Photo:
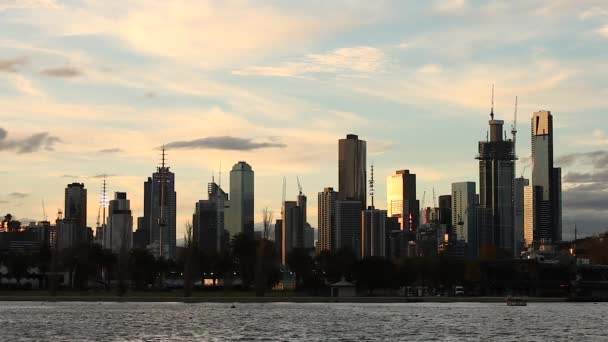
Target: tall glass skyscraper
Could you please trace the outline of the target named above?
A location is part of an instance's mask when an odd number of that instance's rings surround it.
[[[254,235],[254,172],[251,166],[244,161],[240,161],[234,165],[230,173],[230,206],[229,210],[230,214],[228,231],[232,237],[240,233],[248,234],[252,239]]]
[[[542,187],[542,197],[535,206],[536,224],[534,228],[534,242],[541,244],[551,244],[555,242],[561,241],[562,235],[561,177],[561,168],[554,168],[553,143],[553,117],[550,111],[539,111],[534,113],[531,121],[532,163],[532,185]]]
[[[72,183],[67,185],[65,192],[65,204],[64,219],[72,219],[76,225],[81,228],[87,228],[87,191],[83,183]]]
[[[149,248],[156,257],[162,256],[168,259],[175,259],[176,255],[176,203],[175,180],[175,174],[169,171],[169,167],[159,167],[157,171],[144,183],[144,214],[143,223],[149,230]],[[162,222],[165,224],[161,224],[161,197],[163,202],[162,209]]]
[[[350,134],[346,138],[339,140],[339,187],[338,191],[340,200],[358,201],[361,203],[361,210],[366,209],[366,201],[367,197],[366,188],[366,142],[358,139],[358,135]]]
[[[407,170],[397,170],[394,175],[390,175],[387,179],[387,211],[388,217],[394,217],[398,218],[401,231],[415,231],[419,223],[419,203],[416,197],[416,175]]]
[[[513,189],[516,158],[513,141],[505,139],[506,134],[503,130],[504,121],[494,119],[493,109],[489,123],[490,129],[487,141],[479,141],[479,155],[475,158],[479,160],[480,194],[480,200],[478,209],[479,229],[479,242],[482,254],[487,251],[489,254],[494,249],[502,251],[505,255],[514,255],[514,221],[513,198]]]

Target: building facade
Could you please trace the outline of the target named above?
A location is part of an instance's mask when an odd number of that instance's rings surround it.
[[[109,201],[109,210],[106,227],[103,235],[104,241],[103,245],[105,249],[111,250],[114,253],[119,253],[121,250],[128,251],[133,247],[133,219],[130,207],[130,200],[127,199],[127,194],[124,192],[116,192],[113,200]]]
[[[420,213],[419,202],[416,198],[416,175],[407,170],[399,170],[387,178],[387,215],[390,217],[396,217],[399,221],[401,230],[406,231],[414,232],[420,223]]]
[[[362,204],[361,210],[365,208],[366,204],[367,196],[366,188],[367,184],[366,179],[366,141],[358,139],[358,135],[348,134],[346,139],[339,139],[339,184],[338,191],[340,200],[358,201]]]
[[[238,161],[233,167],[230,173],[230,202],[228,226],[228,231],[231,237],[241,233],[245,234],[253,238],[254,232],[254,171],[250,165],[243,161]]]
[[[387,232],[386,228],[387,216],[387,211],[376,209],[369,206],[367,210],[362,211],[362,221],[361,225],[362,229],[361,234],[361,258],[370,257],[387,257],[386,250]]]
[[[83,228],[87,228],[87,191],[83,183],[72,183],[67,185],[65,192],[65,203],[64,218],[69,219],[73,219],[75,224],[79,227]]]
[[[513,141],[505,139],[506,133],[503,129],[504,121],[494,119],[493,110],[489,124],[490,128],[487,141],[479,141],[479,152],[476,158],[479,160],[480,198],[478,209],[478,221],[480,250],[492,254],[514,255],[514,229],[513,190],[515,167],[515,154]]]
[[[556,243],[562,240],[562,217],[561,194],[561,168],[554,168],[553,135],[553,117],[550,111],[538,111],[533,114],[531,122],[532,162],[532,186],[541,186],[542,192],[542,198],[538,204],[540,210],[536,210],[537,215],[535,233],[535,243],[543,245]]]
[[[524,188],[529,185],[529,180],[522,177],[514,179],[514,197],[513,201],[514,207],[514,230],[515,238],[514,236],[515,246],[515,255],[519,255],[524,247],[524,230],[525,222],[524,215],[525,209],[524,192]]]
[[[345,201],[339,200],[335,202],[335,220],[336,224],[335,235],[335,250],[346,249],[350,250],[360,257],[361,254],[361,226],[362,222],[361,217],[361,202],[357,201]]]
[[[324,191],[318,193],[318,225],[319,235],[317,247],[317,252],[326,251],[331,251],[335,250],[335,239],[336,217],[336,213],[335,208],[338,197],[338,194],[333,188],[329,187],[324,189]]]
[[[176,203],[175,180],[175,174],[169,170],[169,167],[159,167],[157,171],[144,183],[144,216],[142,222],[145,228],[149,230],[149,241],[148,248],[155,257],[162,257],[166,259],[175,259],[176,255]]]

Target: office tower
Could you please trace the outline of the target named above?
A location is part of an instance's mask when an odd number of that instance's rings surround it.
[[[539,211],[545,210],[547,208],[542,208],[541,204],[546,204],[543,201],[543,188],[540,186],[529,185],[524,187],[524,247],[528,248],[532,248],[535,241],[539,241],[535,237],[537,236],[538,220],[542,215],[539,215]]]
[[[69,219],[73,219],[76,226],[85,229],[87,226],[87,191],[85,188],[83,183],[70,183],[65,190],[65,205],[64,218]]]
[[[318,193],[318,222],[319,238],[317,246],[318,252],[325,251],[335,251],[335,229],[336,225],[335,212],[335,204],[339,194],[330,187],[326,187],[324,191]]]
[[[514,209],[514,229],[515,239],[514,237],[515,245],[515,255],[519,255],[524,247],[524,187],[529,185],[529,180],[522,177],[514,179],[514,197],[513,201]]]
[[[233,167],[230,173],[230,206],[229,211],[230,215],[229,222],[228,231],[231,237],[241,233],[245,234],[253,238],[254,232],[254,172],[249,164],[243,161],[238,161]]]
[[[450,226],[452,226],[452,199],[451,195],[442,195],[440,196],[439,197],[439,205],[440,217],[439,222],[440,224],[444,224]]]
[[[283,256],[282,249],[283,241],[282,230],[283,222],[282,224],[282,219],[278,219],[275,221],[274,230],[274,239],[275,249],[279,258],[282,264],[282,254]]]
[[[366,142],[358,139],[358,135],[349,134],[345,139],[339,139],[339,187],[338,191],[340,200],[355,201],[359,201],[362,206],[359,210],[363,210],[366,206],[367,193],[366,192]]]
[[[282,235],[281,233],[282,241],[281,249],[282,253],[281,261],[284,266],[287,261],[287,257],[293,248],[300,248],[304,246],[297,243],[300,235],[303,237],[303,230],[301,216],[301,211],[296,201],[286,201],[283,203],[282,214]]]
[[[494,119],[493,107],[489,123],[490,129],[487,141],[479,141],[479,153],[475,159],[479,160],[480,194],[480,200],[478,209],[479,235],[480,248],[490,256],[496,251],[499,255],[514,256],[513,197],[513,189],[515,166],[515,157],[513,140],[505,140],[506,134],[503,130],[504,121]]]
[[[220,254],[228,241],[224,241],[225,221],[225,214],[226,204],[228,200],[228,194],[223,191],[219,185],[212,181],[207,188],[207,200],[200,200],[195,205],[195,210],[193,216],[193,237],[202,251],[208,254]]]
[[[144,192],[145,196],[144,203],[144,227],[149,227],[149,243],[148,247],[155,257],[162,257],[166,259],[175,259],[176,255],[176,206],[175,175],[163,162],[163,166],[159,167],[155,173],[144,183]]]
[[[133,248],[142,249],[148,248],[149,240],[149,230],[144,228],[145,224],[144,223],[144,217],[137,217],[137,228],[133,235]]]
[[[416,175],[407,170],[397,170],[395,174],[388,177],[387,182],[387,213],[389,217],[398,217],[401,230],[414,232],[419,224],[420,216],[419,202],[416,198]]]
[[[387,234],[386,232],[387,210],[378,210],[371,206],[366,210],[361,212],[362,219],[361,228],[362,226],[361,237],[361,257],[386,257],[386,244]]]
[[[132,248],[133,230],[133,219],[130,208],[130,203],[125,192],[115,192],[114,199],[109,202],[109,210],[107,224],[103,235],[104,237],[103,248],[110,250],[114,253],[119,253],[122,249],[127,251]]]
[[[550,111],[538,111],[533,114],[531,127],[532,155],[532,185],[542,187],[542,198],[538,204],[539,210],[535,210],[539,216],[535,221],[537,226],[534,241],[542,245],[548,244],[549,245],[561,241],[562,227],[561,188],[561,168],[554,168],[553,157],[553,117]]]
[[[478,246],[477,215],[477,205],[476,182],[459,182],[457,183],[452,183],[452,220],[456,233],[456,240],[465,242],[467,247],[465,253],[467,256],[474,257],[478,255]]]
[[[56,219],[56,233],[52,240],[58,244],[58,250],[63,250],[74,246],[80,242],[84,240],[83,233],[84,235],[84,229],[77,223],[77,219],[71,218],[65,218],[61,219]]]
[[[315,229],[308,223],[306,223],[304,227],[304,248],[309,249],[315,248]]]
[[[361,255],[360,246],[361,248],[361,226],[362,222],[361,217],[361,201],[336,200],[335,205],[335,221],[336,227],[334,235],[335,239],[335,243],[334,245],[336,250],[345,249],[349,249],[357,255]]]

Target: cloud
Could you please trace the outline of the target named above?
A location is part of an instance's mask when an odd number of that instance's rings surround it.
[[[23,57],[15,57],[17,58],[7,59],[0,59],[0,71],[7,72],[15,72],[19,71],[20,67],[21,67],[27,64],[28,62],[27,58]]]
[[[110,148],[106,149],[102,149],[97,151],[98,153],[107,154],[112,154],[119,153],[123,152],[123,150],[119,148]]]
[[[100,179],[113,177],[117,176],[114,174],[98,174],[90,176],[88,178],[96,179]]]
[[[13,150],[20,154],[36,152],[42,149],[49,151],[52,151],[55,144],[62,141],[60,138],[51,135],[47,132],[38,133],[22,139],[13,140],[7,139],[7,131],[0,127],[0,151],[8,151]]]
[[[608,11],[600,7],[596,6],[594,6],[584,11],[579,15],[580,19],[585,20],[590,18],[597,17],[608,16]]]
[[[60,67],[56,68],[50,68],[42,70],[41,73],[47,76],[54,77],[67,78],[76,77],[81,75],[81,72],[79,70],[72,67]]]
[[[227,136],[218,136],[214,137],[209,137],[188,141],[178,141],[169,143],[164,146],[168,149],[207,149],[228,150],[247,151],[266,148],[284,148],[288,145],[277,142],[256,142],[251,139],[249,139]]]
[[[460,12],[464,10],[468,7],[468,0],[439,0],[435,2],[434,7],[433,7],[435,11],[446,14]]]
[[[9,202],[10,201],[4,200],[0,200],[0,204],[8,204]]]
[[[380,70],[385,61],[385,53],[380,49],[367,46],[356,46],[358,47],[340,48],[324,54],[308,54],[299,60],[283,63],[278,66],[269,66],[263,67],[255,66],[233,71],[233,74],[284,77],[302,77],[313,74],[335,74],[344,76],[369,74]]]
[[[597,151],[574,153],[568,154],[561,156],[556,160],[556,164],[563,167],[569,167],[577,165],[591,165],[594,167],[599,169],[608,167],[608,151],[604,150],[597,150]]]
[[[22,199],[29,196],[28,194],[19,192],[11,192],[13,193],[9,193],[8,196],[17,199]]]
[[[6,10],[17,9],[23,9],[52,8],[58,8],[58,5],[55,0],[0,0],[0,11]]]
[[[64,174],[60,176],[63,178],[71,178],[76,179],[74,178],[78,178],[80,177],[76,175]]]
[[[418,72],[426,74],[434,74],[439,73],[442,71],[442,67],[440,65],[434,64],[427,64],[418,69]]]
[[[604,25],[596,30],[595,32],[605,38],[608,38],[608,25]]]

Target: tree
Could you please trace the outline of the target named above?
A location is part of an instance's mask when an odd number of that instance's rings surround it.
[[[153,284],[155,280],[156,261],[153,255],[146,249],[137,248],[130,251],[129,262],[130,277],[136,290],[146,290],[148,284]]]
[[[299,289],[305,277],[307,277],[312,273],[313,265],[313,261],[307,249],[302,248],[293,248],[287,256],[287,264],[290,270],[294,272],[296,276],[296,289]]]
[[[197,272],[196,268],[196,257],[195,257],[197,248],[196,243],[194,239],[193,232],[193,228],[192,224],[188,222],[185,227],[184,240],[184,246],[185,250],[184,257],[184,297],[190,297],[192,292],[194,275]]]
[[[373,291],[378,288],[390,288],[395,275],[395,265],[390,261],[381,257],[367,257],[359,262],[357,266],[357,278],[359,286],[367,290],[369,295],[373,295]]]
[[[12,252],[8,254],[7,263],[9,273],[12,277],[16,279],[18,286],[24,277],[28,275],[28,270],[30,265],[30,261],[28,255],[24,254]]]
[[[254,271],[256,255],[256,249],[255,242],[252,237],[246,234],[241,233],[234,236],[231,241],[231,246],[232,256],[235,263],[238,267],[243,286],[247,288],[251,286],[254,278]]]

